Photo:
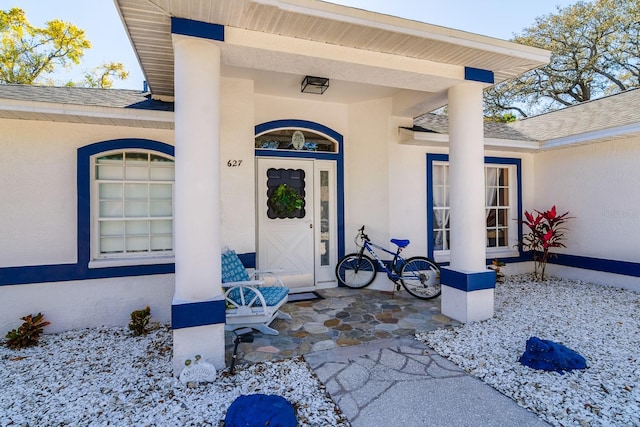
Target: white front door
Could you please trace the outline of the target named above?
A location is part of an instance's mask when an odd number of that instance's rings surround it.
[[[257,269],[282,269],[286,273],[281,277],[289,288],[311,288],[315,285],[314,272],[314,160],[265,158],[258,158],[257,163],[257,196],[258,234]]]

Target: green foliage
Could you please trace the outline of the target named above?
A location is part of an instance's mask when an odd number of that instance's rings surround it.
[[[591,2],[578,1],[575,5],[564,8],[558,8],[556,13],[538,17],[533,25],[523,30],[513,41],[526,45],[551,50],[550,64],[531,71],[489,89],[485,94],[485,112],[488,117],[499,117],[510,111],[524,117],[557,109],[640,86],[640,3],[636,0],[598,0]]]
[[[20,349],[36,345],[45,327],[51,323],[47,321],[44,321],[44,317],[42,313],[38,313],[37,315],[31,315],[31,314],[21,318],[24,322],[19,328],[8,332],[6,336],[7,340],[6,344],[9,348],[16,349]]]
[[[29,23],[23,10],[19,8],[13,8],[7,11],[0,10],[0,83],[34,84],[41,75],[51,73],[58,67],[67,67],[73,64],[79,64],[85,50],[91,47],[90,42],[86,39],[84,31],[72,24],[57,19],[46,22],[45,27],[35,27]]]
[[[146,306],[143,310],[136,310],[131,313],[131,320],[128,326],[129,330],[131,330],[133,336],[140,336],[148,333],[149,332],[147,328],[150,318],[150,307]]]
[[[280,217],[289,217],[295,210],[300,209],[304,206],[304,200],[295,189],[285,184],[280,184],[272,194],[269,199],[271,206],[276,214]]]
[[[84,74],[84,81],[78,86],[109,89],[113,86],[113,78],[124,80],[128,78],[129,73],[125,69],[122,63],[110,62],[112,63],[104,63],[101,65]]]
[[[45,77],[61,68],[66,68],[80,64],[86,50],[91,48],[91,43],[86,37],[84,31],[73,24],[56,19],[46,22],[44,27],[36,27],[30,24],[26,17],[25,11],[17,7],[5,11],[0,9],[0,83],[31,84],[55,84]],[[114,78],[122,80],[127,78],[128,74],[122,63],[111,62],[103,64],[84,74],[84,80],[80,82],[64,82],[65,86],[74,86],[108,88],[112,87]]]

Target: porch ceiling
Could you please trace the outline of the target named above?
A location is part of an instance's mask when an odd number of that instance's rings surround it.
[[[549,62],[549,52],[483,36],[314,0],[114,0],[153,94],[162,97],[172,97],[174,93],[174,71],[171,28],[171,16],[226,26],[225,42],[221,43],[223,75],[255,80],[255,92],[294,97],[302,96],[299,85],[304,75],[318,75],[331,78],[331,88],[321,99],[327,102],[354,102],[380,96],[396,96],[401,91],[403,109],[408,100],[422,108],[435,108],[443,103],[443,91],[463,79],[464,66],[492,70],[497,83]]]

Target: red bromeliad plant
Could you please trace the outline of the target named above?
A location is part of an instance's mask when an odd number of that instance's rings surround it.
[[[566,247],[562,242],[564,239],[564,233],[567,229],[563,226],[566,221],[573,217],[568,217],[569,211],[557,216],[555,204],[551,209],[545,212],[535,211],[537,215],[535,218],[532,213],[525,211],[526,220],[521,222],[529,228],[529,233],[523,235],[523,240],[521,244],[527,249],[533,251],[534,261],[534,275],[544,281],[545,270],[548,259],[552,254],[548,251],[552,248]]]

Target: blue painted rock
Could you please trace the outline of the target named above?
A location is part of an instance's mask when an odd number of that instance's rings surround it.
[[[241,395],[232,403],[228,409],[224,422],[226,427],[297,427],[297,421],[293,405],[281,396],[260,394],[254,394],[252,395]]]
[[[588,367],[585,358],[575,351],[555,342],[549,340],[545,340],[535,337],[530,337],[526,343],[526,350],[519,360],[521,364],[528,366],[534,369],[549,371],[555,371],[561,373],[576,369],[584,369]]]

